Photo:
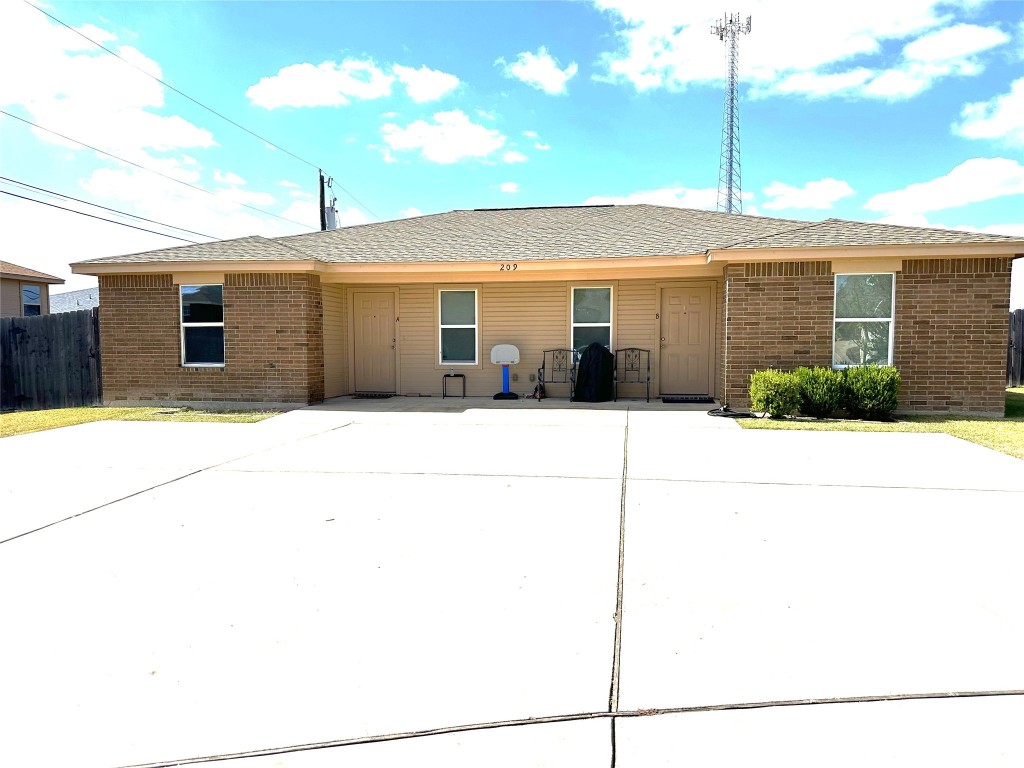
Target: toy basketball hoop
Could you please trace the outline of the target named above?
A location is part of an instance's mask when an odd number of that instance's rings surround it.
[[[510,399],[518,399],[518,394],[510,392],[509,385],[509,366],[518,364],[520,359],[519,349],[515,346],[510,344],[500,344],[492,347],[490,356],[491,364],[502,365],[502,383],[503,387],[502,392],[495,394],[493,399],[497,400]]]

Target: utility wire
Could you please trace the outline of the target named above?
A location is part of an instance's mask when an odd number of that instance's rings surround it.
[[[441,727],[431,729],[352,738],[290,746],[130,765],[121,768],[170,768],[177,766],[268,756],[383,742],[413,739],[445,734],[460,733],[543,724],[603,719],[636,718],[662,715],[822,705],[985,697],[1024,696],[1024,690],[999,690],[895,694],[788,700],[781,700],[666,708],[626,710],[616,712],[600,711],[507,720]]]
[[[119,210],[83,200],[51,190],[35,186],[6,177],[0,176],[0,181],[16,185],[20,187],[30,189],[61,198],[77,202],[141,221],[213,240],[220,239],[213,236],[142,217]]]
[[[28,5],[62,26],[130,66],[143,74],[187,99],[198,106],[206,110],[254,137],[279,150],[310,167],[321,171],[322,167],[307,160],[295,154],[249,129],[214,109],[206,105],[158,77],[150,73],[123,57],[119,54],[64,22],[28,0],[22,0]],[[344,187],[338,183],[339,188],[354,201],[377,219],[382,219]]]
[[[129,160],[120,157],[42,126],[1,109],[0,114],[13,118],[34,127],[119,161],[185,186],[212,196],[217,197],[216,193],[202,187],[197,186],[155,170],[151,169]],[[242,203],[237,203],[238,205],[265,215],[271,216],[309,229],[315,229],[309,225]]]
[[[24,196],[1,190],[0,194],[33,202],[50,207],[74,213],[91,218],[126,227],[193,244],[199,244],[199,241],[195,241],[140,227],[99,216],[94,215]]]

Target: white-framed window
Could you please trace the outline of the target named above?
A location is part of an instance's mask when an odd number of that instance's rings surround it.
[[[211,285],[180,285],[182,365],[192,367],[223,367],[225,363],[224,342],[223,286],[218,284]]]
[[[441,365],[475,365],[478,361],[478,306],[476,289],[441,289],[439,293],[439,357]]]
[[[610,350],[612,337],[612,290],[610,286],[602,287],[573,287],[571,299],[571,347],[580,352],[593,342],[598,342]]]
[[[22,303],[22,316],[41,316],[41,287],[38,285],[21,285]]]
[[[895,291],[895,273],[876,273],[872,274],[835,274],[833,353],[833,367],[839,368],[872,364],[892,365]]]

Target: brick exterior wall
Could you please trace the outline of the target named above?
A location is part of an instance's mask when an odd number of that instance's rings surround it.
[[[100,323],[104,401],[171,402],[218,401],[285,403],[315,403],[323,400],[324,374],[321,290],[318,275],[281,273],[227,273],[224,280],[225,364],[223,368],[182,367],[181,360],[179,289],[170,274],[100,276]]]
[[[734,408],[749,408],[749,384],[751,372],[769,367],[789,370],[802,365],[832,365],[833,279],[830,262],[826,261],[730,264],[725,269],[726,316],[724,345],[721,351],[723,379],[719,397]]]
[[[900,410],[1003,413],[1010,265],[1008,258],[907,260],[896,276],[894,363],[901,373]],[[725,268],[725,336],[722,349],[721,398],[733,408],[749,408],[749,378],[752,371],[771,367],[787,370],[800,366],[831,366],[832,352],[834,278],[829,261],[731,264]]]
[[[1010,260],[1006,258],[906,260],[896,282],[896,323],[894,347],[894,363],[902,373],[901,408],[917,411],[951,411],[1003,413],[1005,405],[1006,361],[1010,280]]]

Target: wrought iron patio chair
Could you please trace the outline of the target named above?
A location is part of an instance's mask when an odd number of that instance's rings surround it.
[[[615,355],[614,400],[618,400],[618,388],[620,384],[644,384],[646,388],[646,401],[650,402],[650,351],[645,349],[633,347],[617,349]]]
[[[547,396],[546,386],[550,384],[569,384],[569,401],[573,400],[575,388],[578,357],[576,350],[565,348],[544,350],[541,366],[538,370],[538,380],[540,388]]]

